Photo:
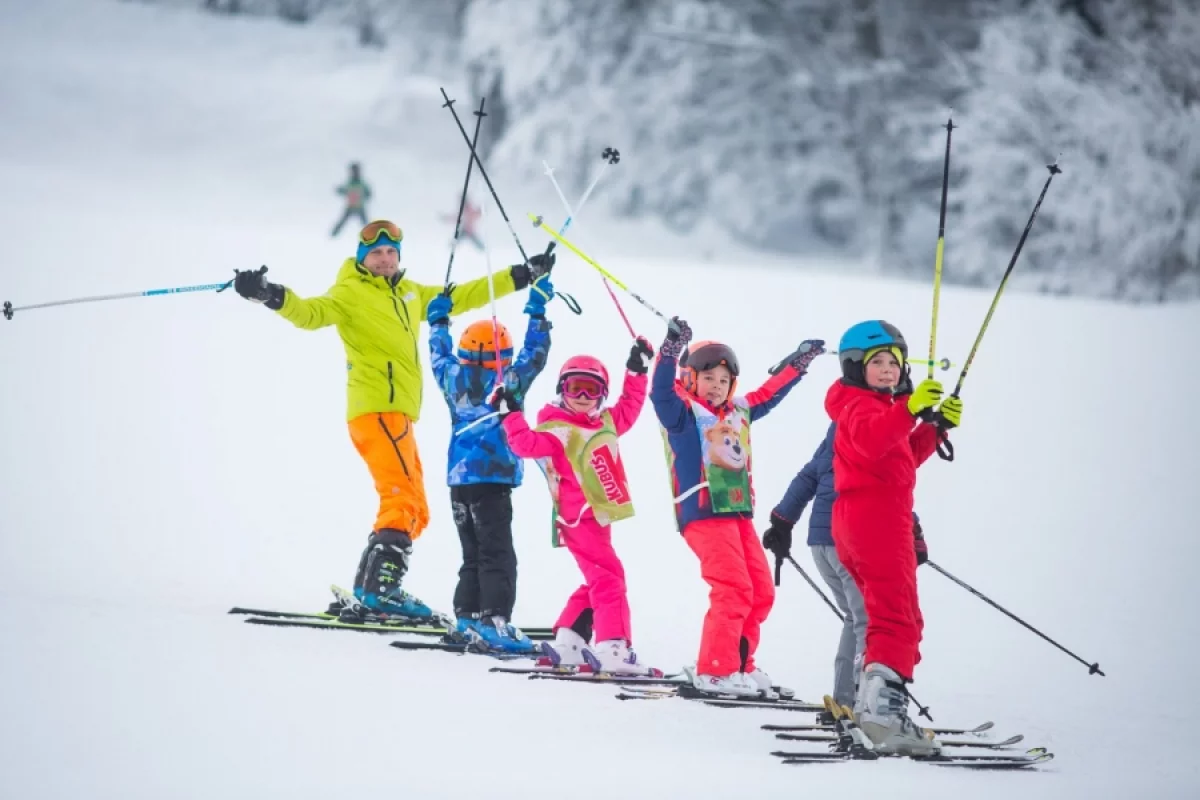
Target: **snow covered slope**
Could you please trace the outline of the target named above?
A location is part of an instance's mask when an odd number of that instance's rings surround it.
[[[320,797],[367,792],[417,798],[621,793],[628,797],[827,796],[836,790],[906,797],[1189,797],[1200,782],[1189,738],[1200,707],[1185,670],[1197,651],[1196,527],[1190,495],[1200,470],[1191,346],[1200,336],[1196,306],[1152,310],[1024,296],[1004,298],[964,390],[966,410],[955,463],[932,462],[923,470],[917,498],[934,559],[1109,672],[1101,679],[931,571],[920,573],[927,639],[914,690],[942,725],[990,720],[1058,754],[1039,776],[954,772],[908,763],[781,768],[766,754],[779,744],[758,726],[785,715],[666,702],[618,705],[611,689],[538,683],[487,673],[487,659],[397,652],[377,636],[252,628],[222,613],[231,605],[319,609],[329,582],[348,583],[374,513],[374,491],[345,431],[342,348],[332,330],[307,335],[230,293],[140,299],[30,311],[0,325],[0,797],[109,798]],[[95,294],[220,281],[259,264],[303,294],[323,292],[354,238],[328,239],[346,161],[361,159],[378,196],[374,211],[406,227],[405,264],[419,280],[440,282],[465,152],[436,87],[470,105],[460,81],[398,74],[377,54],[334,46],[327,32],[83,0],[0,1],[0,299],[22,304]],[[649,227],[612,223],[583,213],[575,239],[659,307],[738,348],[748,386],[802,337],[836,339],[851,322],[881,316],[905,329],[919,354],[928,328],[929,292],[910,284],[840,277],[836,263],[814,273],[789,272],[718,241],[679,241]],[[707,595],[693,557],[673,529],[660,437],[650,410],[623,442],[639,514],[614,534],[628,571],[637,647],[647,660],[672,670],[694,657]],[[808,699],[827,692],[838,623],[797,575],[787,571],[760,650],[763,667]],[[755,432],[760,523],[827,426],[821,400],[837,369],[829,358]],[[579,578],[568,554],[549,548],[547,495],[535,470],[515,497],[521,577],[516,617],[526,625],[549,625]],[[428,384],[419,433],[434,521],[418,546],[410,588],[435,606],[449,607],[459,552],[443,486],[448,412]],[[585,304],[578,319],[556,304],[551,370],[581,350],[619,366],[629,343],[598,278],[577,259],[561,257],[555,282]],[[939,353],[961,364],[991,298],[991,290],[944,290]],[[509,185],[499,165],[492,176],[528,249],[546,242],[523,221],[527,210],[562,217],[549,185]],[[502,223],[490,227],[495,264],[518,258]],[[657,342],[664,329],[654,317],[623,299],[636,327]],[[461,278],[483,274],[483,256],[464,248],[454,267]],[[524,325],[517,298],[500,302],[503,322]],[[549,399],[553,380],[543,376],[530,395],[531,408]],[[637,169],[637,150],[620,142],[623,169]],[[955,269],[951,228],[946,269]]]

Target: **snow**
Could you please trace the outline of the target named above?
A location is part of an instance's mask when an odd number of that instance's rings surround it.
[[[1146,308],[1018,294],[1003,297],[963,389],[966,409],[955,462],[924,467],[916,500],[934,560],[1108,672],[1101,679],[932,571],[919,573],[927,631],[914,691],[942,725],[990,720],[1057,754],[1037,775],[951,771],[903,762],[782,768],[767,753],[779,745],[759,724],[797,720],[776,711],[720,710],[674,701],[616,704],[610,690],[487,674],[489,659],[396,651],[380,636],[260,628],[223,614],[233,604],[305,610],[323,607],[329,582],[348,583],[374,514],[374,491],[345,431],[342,350],[333,331],[305,334],[229,292],[134,299],[29,311],[0,322],[0,466],[0,797],[109,798],[310,797],[387,792],[409,797],[523,797],[537,791],[707,797],[885,792],[900,797],[1192,797],[1200,778],[1189,736],[1200,706],[1186,667],[1197,653],[1196,531],[1192,506],[1200,442],[1193,401],[1200,389],[1189,346],[1200,334],[1196,304]],[[97,294],[220,281],[259,264],[304,295],[324,291],[353,240],[326,235],[339,210],[332,190],[356,158],[377,193],[374,213],[401,221],[410,274],[439,283],[466,152],[437,88],[472,106],[463,81],[398,72],[382,53],[340,48],[327,31],[133,4],[0,0],[0,297],[18,305]],[[607,219],[596,202],[572,226],[572,239],[660,309],[686,317],[700,336],[726,337],[743,359],[746,386],[804,337],[836,339],[851,322],[879,315],[900,326],[922,355],[930,308],[926,286],[866,276],[832,260],[800,272],[789,259],[753,256],[715,235],[678,238],[654,223]],[[614,533],[628,573],[637,647],[645,659],[671,670],[694,658],[707,596],[695,562],[673,527],[660,436],[649,411],[622,443],[638,514]],[[787,570],[759,657],[772,676],[813,700],[829,689],[838,623],[798,576]],[[827,423],[821,403],[837,364],[826,359],[755,432],[759,525],[820,440]],[[418,544],[409,588],[437,607],[449,607],[459,552],[442,482],[449,417],[428,376],[419,434],[434,520]],[[535,470],[514,497],[520,573],[517,621],[546,626],[580,578],[567,553],[549,548],[547,495]],[[583,301],[582,318],[555,306],[551,371],[572,353],[591,352],[617,370],[629,343],[599,279],[578,259],[561,256],[555,283]],[[943,287],[938,352],[961,365],[992,299],[993,287]],[[518,181],[501,164],[488,171],[527,250],[546,244],[524,219],[527,211],[563,218],[549,181]],[[518,260],[502,220],[492,214],[493,263]],[[658,342],[662,323],[622,295],[635,327]],[[482,275],[485,259],[467,246],[456,256],[455,277]],[[520,300],[500,300],[501,321],[521,327]],[[544,375],[531,392],[530,409],[548,400],[554,382]],[[618,170],[639,170],[638,147],[628,144]]]

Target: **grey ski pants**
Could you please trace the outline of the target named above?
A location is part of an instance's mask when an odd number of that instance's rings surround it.
[[[830,589],[835,603],[845,617],[836,656],[834,662],[834,686],[833,697],[837,703],[853,707],[855,702],[856,682],[862,667],[867,619],[863,596],[848,572],[839,560],[834,546],[816,545],[810,547],[817,570]]]

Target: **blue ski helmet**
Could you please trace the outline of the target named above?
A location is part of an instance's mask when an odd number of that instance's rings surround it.
[[[910,393],[912,388],[908,367],[908,350],[906,341],[897,327],[883,320],[869,320],[857,324],[848,329],[839,342],[838,352],[844,380],[851,384],[868,388],[865,377],[865,363],[870,352],[886,348],[897,348],[901,355],[903,375],[900,385],[896,389],[896,393]]]

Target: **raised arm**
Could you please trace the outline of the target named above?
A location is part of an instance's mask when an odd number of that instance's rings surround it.
[[[535,378],[539,375],[546,365],[551,344],[550,331],[553,325],[543,317],[531,316],[527,327],[523,345],[510,371],[506,374],[505,379],[509,386],[516,390],[518,398],[523,402],[524,397]]]
[[[502,423],[510,448],[515,455],[524,458],[539,458],[552,457],[563,451],[563,446],[558,437],[550,433],[535,431],[530,428],[521,410],[509,412],[503,419]]]
[[[344,298],[345,291],[340,284],[335,284],[322,296],[311,298],[301,298],[290,289],[286,289],[282,307],[276,312],[297,327],[306,330],[315,330],[344,322],[348,317],[348,304]]]
[[[802,375],[791,366],[787,366],[777,374],[771,377],[757,389],[749,393],[745,397],[750,409],[750,418],[752,422],[765,416],[778,405],[781,401],[801,379]]]
[[[670,433],[682,433],[689,423],[690,410],[687,404],[676,391],[675,384],[679,356],[691,340],[692,332],[686,321],[673,317],[665,338],[659,350],[659,354],[651,381],[650,398],[660,424]]]
[[[633,427],[644,405],[646,397],[648,380],[646,374],[638,374],[630,371],[626,371],[623,382],[621,395],[618,400],[611,408],[612,417],[618,436],[623,435]]]

